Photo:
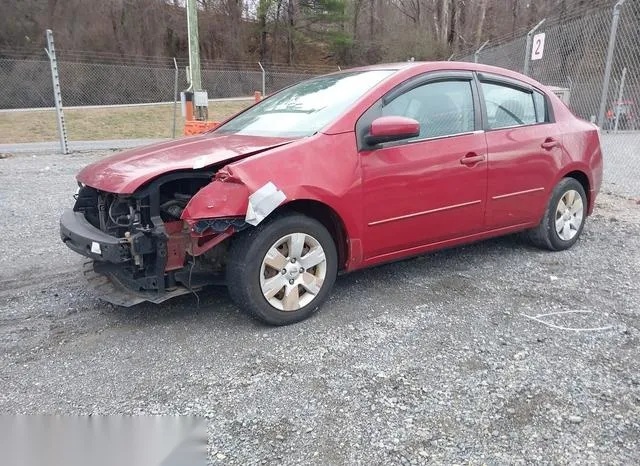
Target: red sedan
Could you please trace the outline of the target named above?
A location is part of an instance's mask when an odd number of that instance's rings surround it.
[[[157,302],[216,283],[225,283],[234,301],[244,310],[271,324],[288,324],[309,317],[327,298],[338,274],[431,251],[524,230],[535,245],[552,250],[568,249],[577,241],[600,188],[603,165],[597,126],[576,118],[554,94],[530,78],[508,70],[476,64],[446,62],[412,63],[364,67],[311,79],[277,92],[205,134],[123,152],[85,167],[77,176],[79,186],[75,206],[61,217],[61,237],[68,247],[92,260],[88,275],[109,301],[125,306],[147,300]]]

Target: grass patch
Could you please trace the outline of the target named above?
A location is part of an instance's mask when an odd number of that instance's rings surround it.
[[[173,121],[173,104],[165,105],[109,108],[64,109],[68,140],[73,141],[123,139],[139,139],[168,138],[172,137]],[[58,141],[57,121],[55,111],[36,111],[19,112],[0,112],[0,144],[54,141]],[[209,121],[219,121],[225,119],[250,105],[252,101],[239,101],[209,102]],[[184,121],[178,104],[176,130],[178,136],[182,134]]]

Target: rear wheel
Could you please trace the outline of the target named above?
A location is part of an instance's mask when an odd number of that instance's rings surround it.
[[[300,321],[308,317],[316,311],[329,295],[337,274],[337,252],[333,238],[322,224],[315,220],[300,214],[292,214],[280,217],[238,235],[231,247],[227,269],[227,282],[231,297],[243,310],[252,314],[267,323],[275,325],[284,325]]]
[[[529,239],[538,247],[556,251],[568,249],[577,241],[583,229],[587,211],[587,198],[583,186],[573,178],[564,178],[555,187],[541,223],[535,228],[527,232]]]

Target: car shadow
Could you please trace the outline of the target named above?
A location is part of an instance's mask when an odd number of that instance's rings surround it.
[[[515,234],[442,250],[384,264],[338,276],[332,295],[321,311],[307,322],[331,317],[338,308],[342,309],[346,306],[356,305],[359,301],[358,296],[365,297],[374,307],[380,292],[379,284],[385,283],[391,286],[401,287],[405,285],[403,278],[408,275],[416,276],[427,275],[437,269],[441,274],[449,272],[457,274],[468,272],[472,274],[474,267],[490,258],[539,250],[530,245],[517,234]],[[191,294],[182,295],[160,304],[143,303],[127,308],[103,303],[117,320],[130,325],[143,326],[162,325],[175,322],[196,321],[202,324],[221,326],[225,328],[273,328],[252,318],[240,310],[231,300],[225,286],[212,286]],[[348,320],[358,319],[358,315],[351,315]]]

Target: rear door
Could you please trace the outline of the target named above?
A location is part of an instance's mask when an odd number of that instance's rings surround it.
[[[553,181],[562,161],[562,139],[558,126],[554,122],[549,105],[544,94],[525,83],[500,76],[480,73],[478,76],[483,105],[488,155],[488,194],[485,226],[488,230],[539,222],[542,216],[551,191]]]

